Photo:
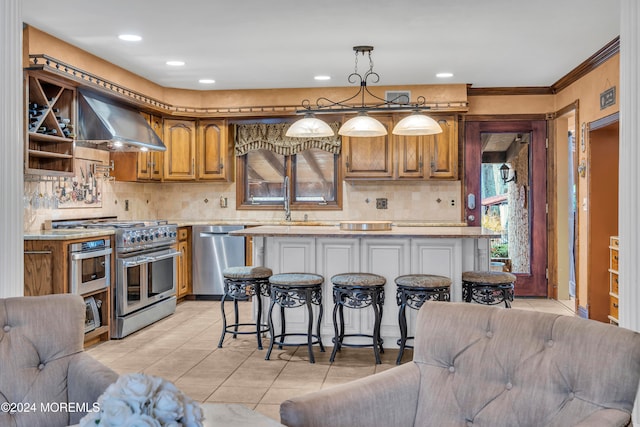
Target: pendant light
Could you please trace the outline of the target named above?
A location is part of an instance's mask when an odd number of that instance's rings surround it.
[[[426,135],[442,133],[442,127],[433,119],[418,112],[415,112],[399,121],[395,126],[392,133],[396,135],[404,135],[409,136],[422,135]]]
[[[319,136],[321,120],[314,117],[312,113],[328,113],[341,114],[356,113],[358,115],[346,121],[338,131],[338,135],[353,137],[368,137],[383,136],[388,134],[387,127],[367,113],[374,112],[394,112],[413,111],[413,114],[401,120],[394,128],[393,133],[399,135],[428,135],[442,132],[441,128],[436,121],[420,112],[430,110],[423,96],[419,96],[414,104],[405,96],[390,100],[383,99],[370,92],[367,86],[368,81],[376,83],[380,80],[379,75],[373,71],[373,63],[371,55],[374,46],[355,46],[355,71],[348,76],[348,82],[359,85],[359,90],[352,96],[340,101],[333,101],[325,97],[318,98],[313,107],[308,99],[302,101],[303,109],[295,112],[299,114],[305,114],[304,118],[294,123],[287,132],[286,136],[305,138],[312,136]],[[368,56],[369,62],[369,69],[363,74],[358,73],[358,58],[359,54]],[[365,95],[370,99],[374,100],[375,104],[366,104]],[[360,105],[355,105],[349,101],[360,99]],[[402,103],[398,100],[402,98]]]
[[[288,137],[302,138],[325,137],[333,136],[334,133],[330,126],[325,122],[317,118],[312,114],[305,114],[305,117],[293,123],[288,129],[285,135]]]
[[[346,121],[341,127],[338,132],[339,135],[353,137],[374,137],[387,135],[387,128],[379,121],[370,116],[365,112],[360,112],[358,115]]]

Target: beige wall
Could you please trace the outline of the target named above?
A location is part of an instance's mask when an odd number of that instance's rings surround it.
[[[585,150],[581,150],[582,144],[581,127],[601,118],[611,115],[619,111],[619,103],[600,111],[600,93],[613,86],[617,87],[618,97],[621,91],[619,85],[620,66],[618,54],[597,68],[556,95],[556,109],[560,109],[576,100],[579,100],[579,113],[577,135],[576,139],[578,150],[577,164],[585,163],[588,172],[590,168],[588,162],[589,158],[588,143],[584,144]],[[578,244],[579,252],[577,278],[578,288],[578,301],[581,307],[586,307],[588,299],[588,280],[589,282],[587,255],[590,242],[588,237],[589,201],[588,173],[583,177],[578,177],[577,188],[578,230],[579,239]]]

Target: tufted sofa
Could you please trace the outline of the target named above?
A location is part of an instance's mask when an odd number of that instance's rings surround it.
[[[640,376],[640,334],[621,328],[589,320],[538,312],[460,303],[426,302],[418,313],[413,361],[372,376],[291,399],[282,403],[280,408],[281,422],[288,426],[376,427],[429,426],[439,427],[468,426],[496,427],[553,426],[561,427],[574,426],[624,426],[629,423]]]
[[[68,294],[0,299],[0,427],[56,427],[77,423],[107,387],[118,378],[116,373],[83,352],[85,305],[81,296]],[[7,412],[7,402],[12,410]]]

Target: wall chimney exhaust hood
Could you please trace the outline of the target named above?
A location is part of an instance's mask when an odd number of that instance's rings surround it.
[[[78,90],[78,123],[76,145],[108,151],[165,151],[166,147],[140,113],[130,108],[115,103],[90,91]]]

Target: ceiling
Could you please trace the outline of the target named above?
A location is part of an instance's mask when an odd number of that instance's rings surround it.
[[[226,1],[196,0],[112,0],[108,1],[66,0],[22,0],[23,21],[43,31],[92,53],[163,86],[198,90],[348,86],[347,76],[354,70],[354,45],[373,45],[374,70],[380,75],[380,85],[463,83],[478,87],[550,86],[619,35],[619,0],[394,0],[328,0],[311,2],[296,0],[258,0]],[[137,43],[120,41],[117,36],[124,33],[141,35],[143,39]],[[187,65],[172,68],[164,63],[168,60],[183,60]],[[454,77],[446,79],[435,78],[437,72],[452,72]],[[360,56],[359,71],[366,71],[369,62]],[[315,75],[329,75],[332,80],[320,82],[314,80]],[[204,85],[197,82],[201,78],[215,79],[215,84]]]

